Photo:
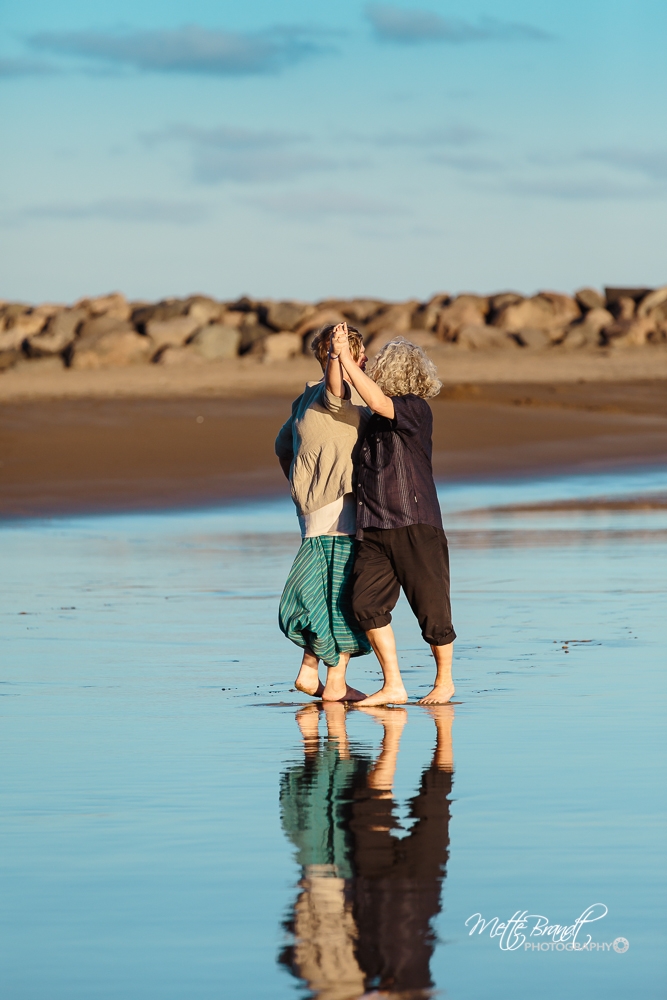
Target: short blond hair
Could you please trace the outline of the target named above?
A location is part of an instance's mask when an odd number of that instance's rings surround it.
[[[387,396],[400,396],[408,394],[414,394],[423,398],[431,398],[437,395],[443,385],[438,377],[436,367],[421,348],[402,337],[396,337],[385,345],[369,365],[366,372],[376,383]]]
[[[330,339],[336,324],[329,324],[322,328],[315,336],[311,342],[310,347],[315,356],[320,363],[323,369],[326,367],[328,353],[330,345]],[[358,361],[362,352],[363,340],[359,330],[352,326],[348,325],[348,338],[350,351],[354,360]]]

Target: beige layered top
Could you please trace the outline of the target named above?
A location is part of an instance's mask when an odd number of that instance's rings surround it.
[[[346,398],[341,399],[327,391],[324,381],[316,383],[308,383],[302,395],[293,402],[291,415],[279,432],[275,446],[276,453],[282,462],[290,461],[290,480],[292,497],[300,515],[307,515],[352,492],[354,465],[361,438],[371,412],[358,394],[345,382]]]

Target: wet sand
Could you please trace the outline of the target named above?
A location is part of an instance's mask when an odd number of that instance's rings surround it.
[[[66,398],[10,401],[0,408],[0,516],[15,517],[98,511],[160,509],[214,504],[238,497],[282,495],[288,489],[272,450],[277,430],[290,413],[291,393],[266,397]],[[432,403],[434,418],[434,472],[442,481],[589,470],[667,463],[667,391],[663,380],[627,382],[565,383],[489,383],[448,385]]]

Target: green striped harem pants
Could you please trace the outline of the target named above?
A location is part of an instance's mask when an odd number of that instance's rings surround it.
[[[303,648],[307,647],[328,666],[338,666],[340,653],[349,653],[351,657],[368,654],[371,650],[370,644],[353,615],[351,605],[352,570],[354,563],[354,538],[344,535],[336,536],[324,535],[303,539],[287,579],[280,602],[279,623],[281,631],[292,641]]]

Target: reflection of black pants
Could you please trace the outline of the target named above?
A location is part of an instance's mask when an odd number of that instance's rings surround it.
[[[407,836],[399,838],[392,835],[392,829],[397,827],[393,799],[380,799],[377,792],[356,792],[350,825],[355,838],[354,916],[358,930],[357,958],[366,978],[367,990],[372,986],[399,991],[425,990],[432,986],[430,963],[436,940],[431,920],[440,912],[440,894],[448,858],[450,802],[453,775],[431,766],[424,773],[419,791],[410,804],[410,818],[414,821]]]
[[[431,645],[445,645],[453,642],[456,637],[452,624],[449,588],[449,563],[447,541],[443,530],[426,524],[415,524],[391,529],[364,529],[364,538],[359,544],[354,566],[352,600],[354,614],[364,631],[385,626],[391,622],[391,613],[397,602],[401,586],[420,625],[424,640]]]

